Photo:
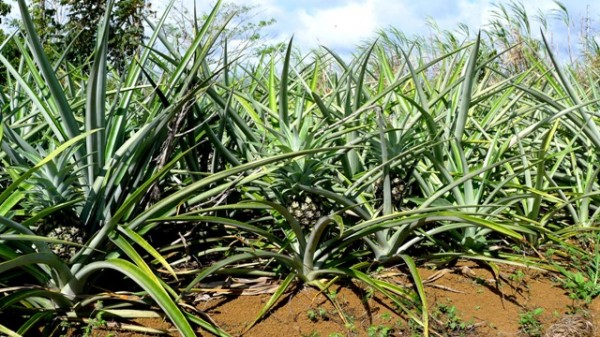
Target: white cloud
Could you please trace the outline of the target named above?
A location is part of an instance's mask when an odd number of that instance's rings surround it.
[[[313,47],[317,44],[325,45],[331,48],[345,48],[349,46],[353,46],[365,39],[371,36],[377,27],[376,18],[373,1],[365,1],[361,3],[357,2],[350,2],[345,5],[320,10],[316,10],[311,13],[305,9],[300,10],[297,14],[300,25],[299,30],[295,32],[300,44]]]
[[[326,1],[318,0],[236,0],[237,5],[256,5],[258,17],[266,19],[274,18],[278,22],[273,26],[268,28],[267,34],[276,40],[286,41],[294,34],[295,45],[306,48],[313,48],[322,44],[341,52],[349,52],[362,41],[373,36],[377,29],[393,26],[408,36],[430,34],[426,19],[431,18],[443,29],[453,30],[461,23],[467,25],[473,33],[484,27],[491,17],[491,10],[495,8],[493,4],[498,3],[510,6],[509,0],[330,0]],[[600,1],[587,4],[583,1],[563,0],[571,16],[573,32],[579,29],[589,7],[593,22],[597,28],[600,10]],[[522,1],[531,19],[540,11],[547,14],[553,9],[558,8],[554,0],[540,0],[536,1]],[[555,44],[561,44],[566,41],[566,27],[558,21],[549,17],[549,23],[553,31],[547,34],[555,39]],[[212,1],[197,1],[198,9],[204,12],[210,10]],[[194,0],[175,0],[191,9]],[[538,36],[539,29],[534,25],[532,32]],[[576,33],[572,33],[572,38],[577,38]]]

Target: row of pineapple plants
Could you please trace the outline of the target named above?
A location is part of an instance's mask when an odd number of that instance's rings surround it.
[[[416,265],[432,259],[449,262],[459,258],[477,259],[495,270],[500,262],[551,269],[543,260],[512,251],[512,247],[536,248],[551,241],[566,244],[563,240],[582,228],[593,229],[599,212],[594,203],[598,194],[596,149],[600,146],[600,130],[594,113],[598,106],[597,74],[591,69],[583,76],[575,66],[560,64],[546,39],[532,39],[525,21],[507,21],[513,35],[502,35],[497,26],[459,42],[455,32],[442,32],[429,44],[411,41],[395,30],[383,31],[379,39],[358,49],[350,61],[325,48],[307,53],[297,51],[292,39],[284,50],[252,58],[229,60],[226,50],[215,45],[224,27],[213,27],[220,3],[211,12],[182,56],[161,32],[170,10],[152,24],[152,34],[122,75],[111,68],[106,59],[107,24],[99,27],[97,49],[88,73],[48,59],[21,0],[23,30],[11,38],[22,51],[21,65],[0,57],[10,76],[2,94],[0,173],[0,282],[4,296],[0,301],[0,310],[15,317],[15,326],[0,324],[1,333],[18,336],[39,329],[49,336],[59,332],[60,322],[88,316],[103,302],[101,310],[125,319],[156,312],[155,303],[183,336],[194,336],[198,327],[220,336],[228,333],[189,309],[185,299],[203,281],[226,274],[281,278],[280,287],[254,320],[259,321],[292,283],[302,282],[325,290],[335,279],[356,279],[388,296],[429,335],[427,302]],[[413,279],[415,288],[405,288],[379,280],[371,274],[377,267],[399,263]],[[92,286],[108,274],[133,281],[108,291]],[[140,296],[144,303],[113,296],[116,291]]]

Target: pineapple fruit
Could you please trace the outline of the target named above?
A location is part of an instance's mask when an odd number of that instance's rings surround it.
[[[36,232],[39,235],[45,236],[49,238],[72,242],[79,244],[84,244],[85,240],[85,232],[83,229],[83,225],[73,210],[69,209],[62,209],[55,213],[49,215],[44,218],[42,224],[37,227]],[[60,243],[48,243],[50,250],[62,259],[68,261],[76,254],[80,247],[72,245]]]
[[[392,204],[396,209],[400,209],[403,203],[404,196],[407,190],[407,186],[404,180],[401,175],[393,171],[390,175],[390,182],[391,192]],[[374,196],[377,201],[376,205],[379,207],[383,204],[383,196],[384,198],[383,189],[384,180],[382,176],[374,183]]]
[[[296,218],[301,225],[307,227],[312,226],[324,213],[322,204],[317,196],[311,196],[307,194],[302,194],[300,195],[296,195],[292,197],[288,205],[288,209],[292,215]]]
[[[80,227],[71,225],[56,225],[58,226],[53,226],[43,234],[49,238],[62,240],[71,242],[79,244],[83,244],[84,242],[83,232]],[[72,258],[78,251],[79,247],[71,245],[60,243],[52,243],[49,244],[51,251],[64,260],[68,260]]]

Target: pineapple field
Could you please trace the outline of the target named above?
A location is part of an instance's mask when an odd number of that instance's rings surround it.
[[[293,336],[593,336],[594,318],[600,311],[600,219],[600,47],[595,39],[585,39],[578,56],[567,61],[543,27],[540,35],[530,27],[533,20],[519,3],[496,7],[490,24],[475,33],[462,26],[452,31],[439,29],[428,37],[409,38],[395,28],[383,29],[346,57],[325,46],[307,52],[296,48],[293,39],[256,53],[231,52],[225,37],[230,17],[221,17],[221,1],[197,23],[185,48],[170,37],[167,25],[173,1],[160,16],[146,18],[147,35],[130,60],[113,63],[109,51],[111,5],[97,28],[94,54],[80,66],[68,61],[68,50],[53,50],[41,39],[25,0],[18,0],[21,27],[0,45],[0,336],[280,336],[283,323]],[[8,56],[9,45],[20,53],[17,58]]]

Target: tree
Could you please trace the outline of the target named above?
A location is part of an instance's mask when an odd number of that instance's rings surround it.
[[[5,41],[10,37],[0,28],[0,53],[12,64],[17,64],[20,56],[20,52],[17,47],[13,41]],[[3,86],[4,86],[7,80],[7,70],[4,64],[0,63],[0,93],[4,90]],[[2,104],[0,104],[0,109],[3,109]]]
[[[67,60],[77,65],[82,65],[88,62],[96,47],[96,38],[97,26],[105,13],[106,0],[33,0],[31,8],[32,20],[51,60],[59,55],[53,55],[69,46]],[[149,1],[143,0],[115,0],[111,13],[109,43],[109,62],[118,69],[122,69],[135,53],[144,36],[143,17],[151,13]],[[5,0],[0,0],[0,25],[12,7]],[[0,28],[0,45],[8,35]]]
[[[118,69],[122,69],[134,54],[143,38],[143,16],[150,13],[150,5],[144,0],[115,0],[111,13],[109,43],[109,61]],[[72,44],[68,57],[69,60],[77,64],[84,64],[92,54],[96,45],[96,28],[105,12],[106,0],[61,0],[63,5],[68,7],[67,21],[64,26],[65,36],[65,43]]]
[[[60,18],[58,16],[58,10],[61,4],[56,0],[34,0],[32,4],[31,15],[39,36],[42,42],[47,45],[53,45],[62,43],[63,28],[60,22]]]
[[[9,41],[6,43],[8,36],[4,30],[0,28],[0,51],[4,57],[10,60],[17,58],[19,53],[15,45]],[[0,25],[3,21],[10,12],[11,6],[4,1],[5,0],[0,0]],[[2,87],[6,81],[6,67],[0,63],[0,93],[3,89]]]
[[[11,6],[4,1],[5,0],[0,0],[0,24],[2,23],[2,19],[10,12]]]
[[[281,43],[271,43],[269,39],[265,37],[265,30],[276,22],[274,18],[268,19],[263,19],[259,18],[259,6],[255,5],[240,5],[233,2],[223,2],[212,29],[220,29],[220,27],[224,27],[222,34],[220,34],[217,43],[223,48],[227,42],[228,58],[233,59],[242,54],[258,55],[268,53],[274,50],[285,48],[285,44]],[[187,49],[191,42],[192,32],[206,20],[208,13],[202,13],[194,23],[195,15],[182,6],[181,8],[177,9],[179,15],[176,20],[163,26],[164,34],[170,41],[172,45],[183,50]]]

